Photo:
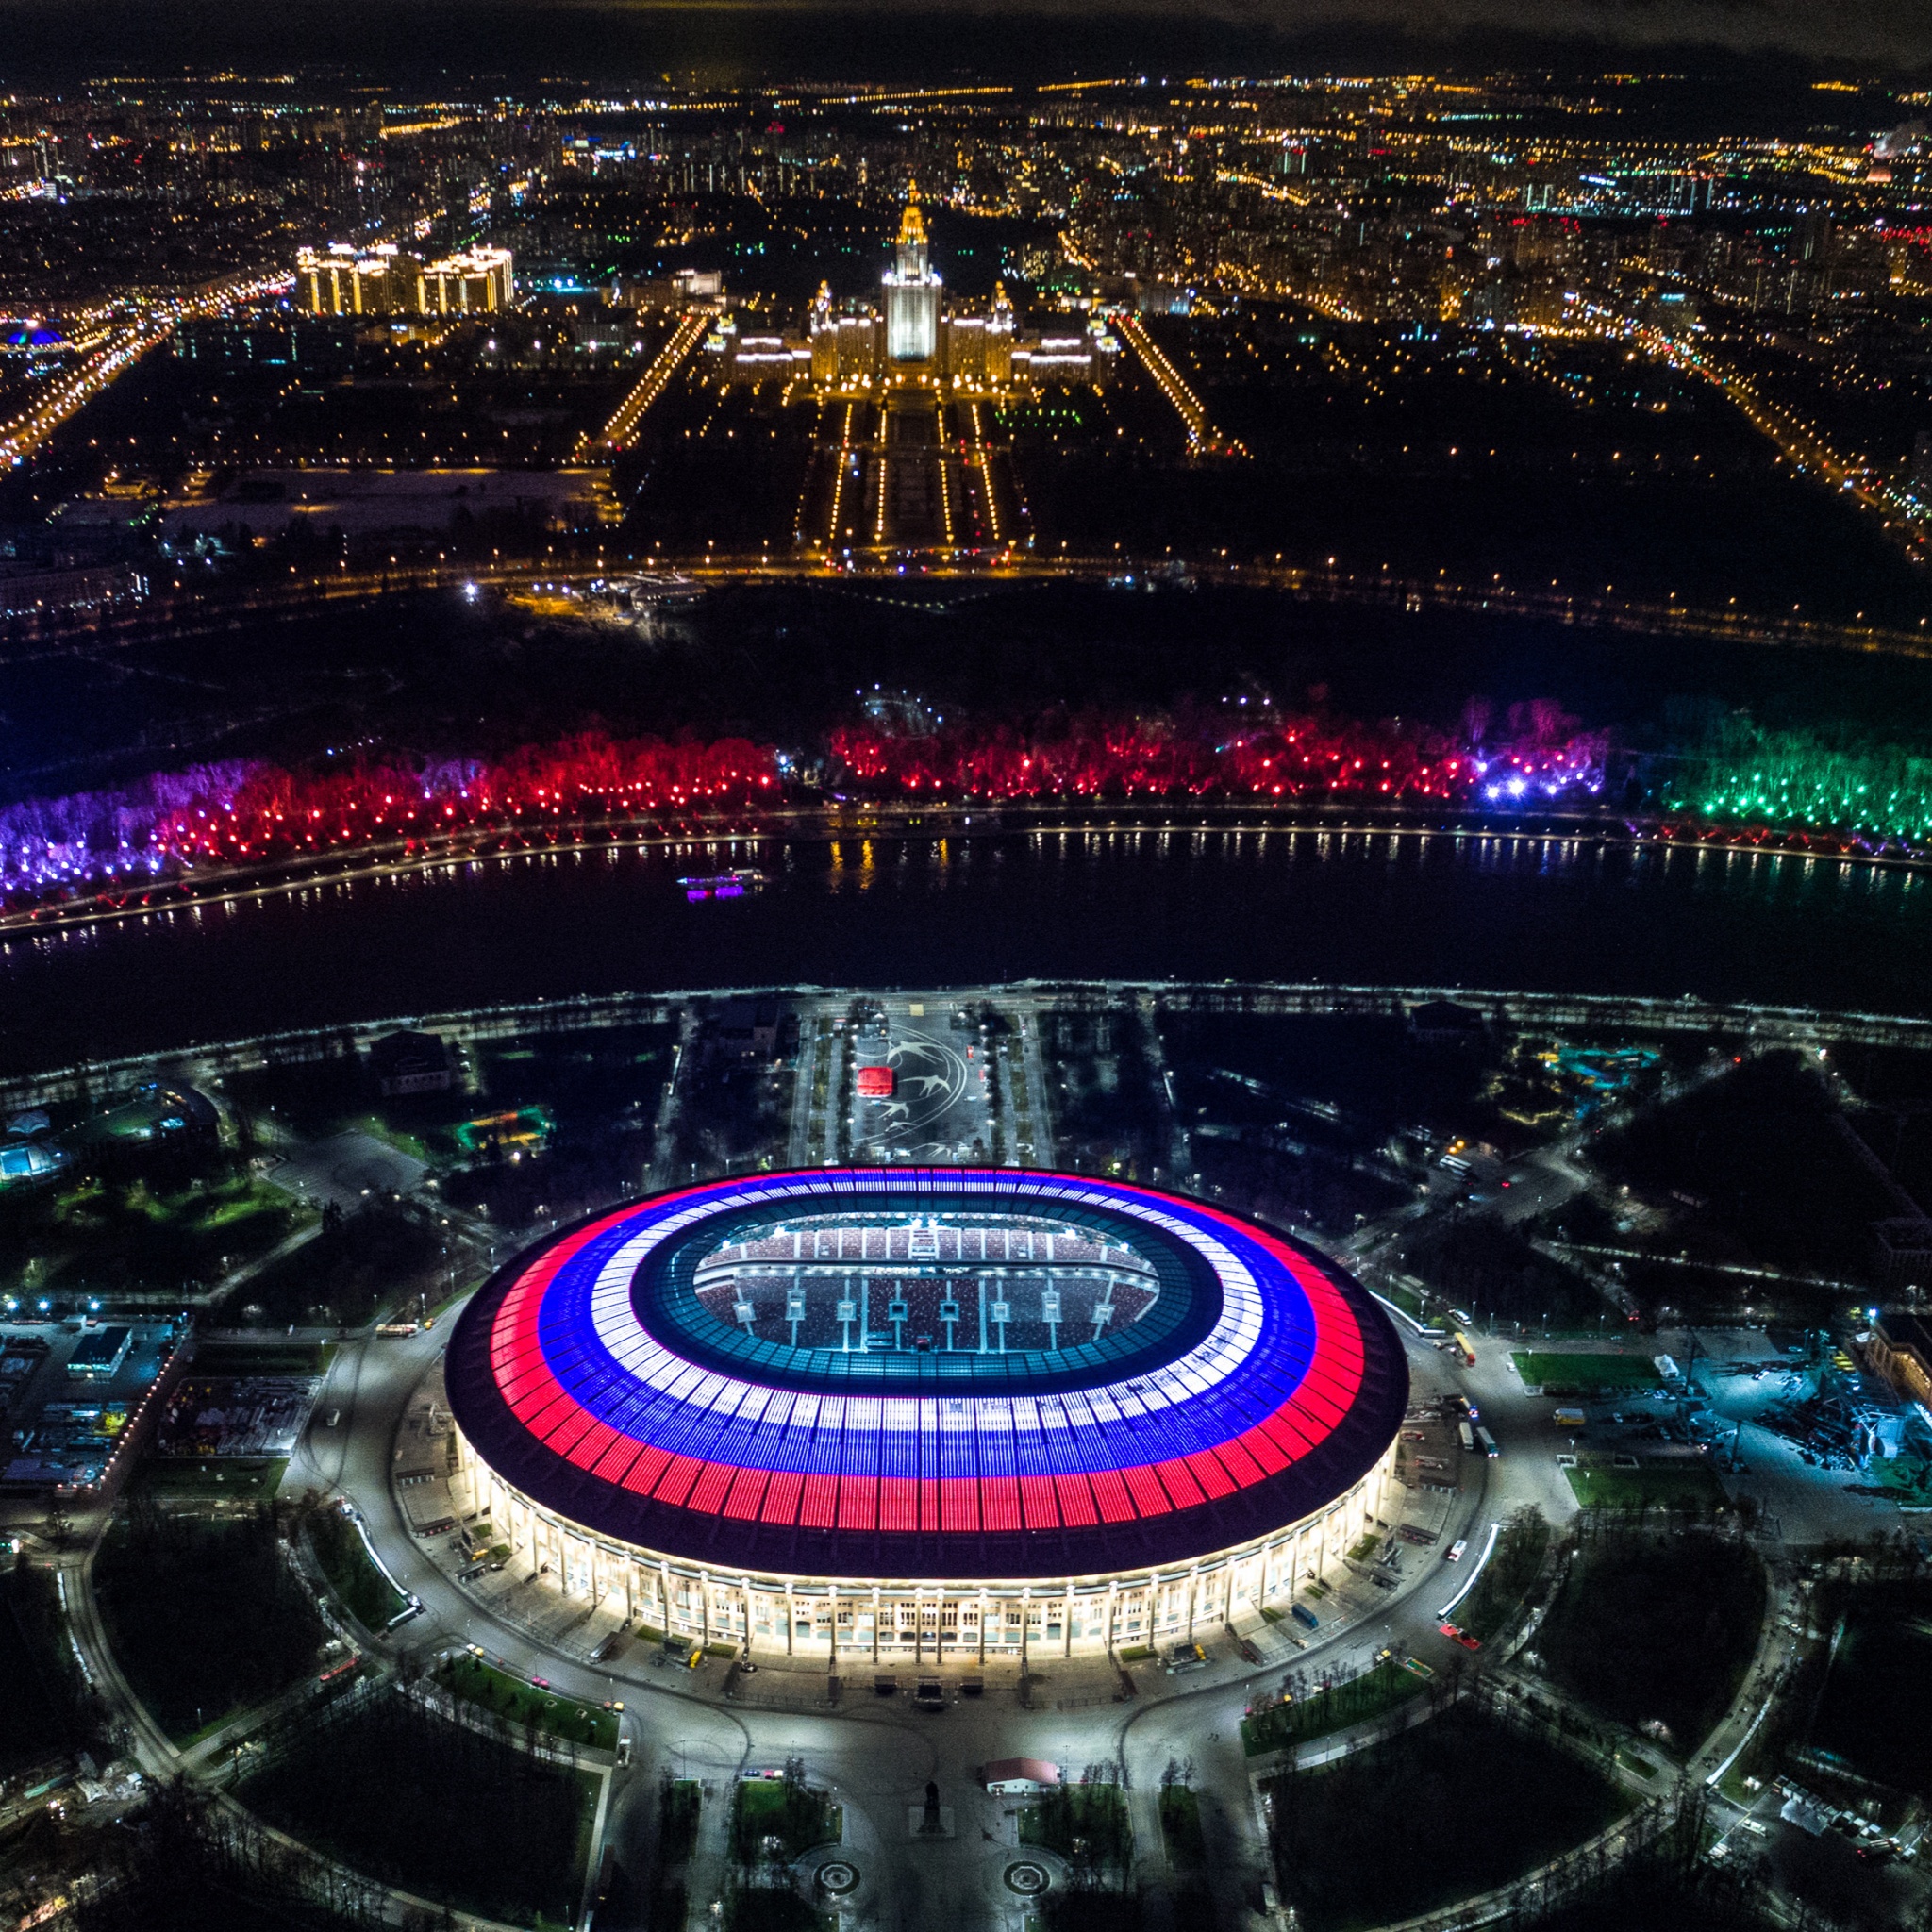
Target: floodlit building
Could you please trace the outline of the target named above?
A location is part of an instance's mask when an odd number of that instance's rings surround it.
[[[836,301],[829,285],[823,285],[808,311],[804,336],[741,333],[727,318],[707,344],[730,381],[808,380],[814,391],[855,392],[922,387],[966,395],[995,396],[1057,384],[1099,384],[1110,375],[1119,345],[1101,319],[1048,335],[1021,330],[1003,284],[984,310],[949,305],[941,277],[931,267],[925,221],[915,194],[905,209],[894,249],[894,265],[882,277],[882,305]]]
[[[418,277],[418,312],[426,315],[495,313],[514,307],[512,253],[505,248],[475,247],[425,265]]]
[[[1932,1409],[1932,1325],[1910,1312],[1888,1312],[1874,1325],[1866,1345],[1866,1362],[1903,1398]]]
[[[304,247],[297,253],[297,302],[308,312],[325,315],[456,315],[495,313],[514,307],[513,258],[507,248],[474,247],[427,264],[389,243],[363,250],[347,243],[331,243],[322,249]]]
[[[1273,1232],[1196,1201],[1092,1177],[978,1169],[786,1172],[713,1182],[598,1214],[511,1262],[467,1306],[449,1346],[444,1377],[471,1502],[500,1540],[564,1592],[681,1636],[791,1656],[1021,1660],[1167,1642],[1286,1612],[1306,1586],[1336,1574],[1365,1532],[1399,1514],[1395,1448],[1409,1390],[1403,1347],[1383,1310],[1351,1280]]]
[[[297,255],[297,298],[302,308],[318,315],[384,315],[412,312],[416,308],[419,262],[390,243],[364,250],[346,243],[332,243],[321,250],[305,247]]]
[[[938,353],[941,280],[929,266],[926,232],[914,190],[907,205],[895,246],[895,266],[883,276],[887,357],[894,363],[930,363]]]

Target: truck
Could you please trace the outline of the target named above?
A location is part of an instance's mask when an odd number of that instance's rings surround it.
[[[1477,1424],[1474,1431],[1476,1446],[1485,1457],[1493,1457],[1499,1456],[1499,1449],[1493,1438],[1486,1428]]]
[[[1317,1615],[1305,1605],[1298,1602],[1291,1605],[1291,1613],[1295,1620],[1308,1630],[1315,1630],[1320,1628],[1320,1621]]]
[[[1474,1367],[1476,1360],[1476,1355],[1472,1342],[1462,1330],[1458,1329],[1452,1333],[1452,1352],[1464,1367]]]
[[[1560,1429],[1581,1429],[1585,1427],[1588,1420],[1586,1412],[1580,1408],[1565,1407],[1557,1408],[1554,1413],[1554,1424]]]
[[[1476,1447],[1474,1427],[1466,1417],[1459,1421],[1457,1425],[1460,1446],[1465,1453],[1474,1453]]]

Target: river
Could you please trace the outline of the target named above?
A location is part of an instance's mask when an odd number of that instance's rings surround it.
[[[1474,835],[1152,829],[935,837],[806,837],[692,847],[514,857],[208,906],[9,942],[0,949],[0,1069],[14,1071],[272,1030],[576,993],[756,984],[963,986],[1032,976],[1309,980],[1674,995],[1917,1013],[1932,1010],[1932,875],[1829,860]],[[755,864],[769,882],[741,900],[689,902],[677,879]]]

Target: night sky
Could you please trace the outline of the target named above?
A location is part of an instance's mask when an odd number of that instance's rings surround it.
[[[1702,73],[1725,91],[1770,85],[1770,68],[1897,73],[1903,80],[1932,68],[1932,8],[1920,0],[1545,0],[1526,10],[1515,0],[1223,0],[1175,7],[1133,0],[1099,11],[1087,0],[1016,0],[897,9],[753,0],[697,5],[616,4],[602,0],[282,0],[271,7],[235,0],[0,0],[0,78],[18,85],[209,69],[258,75],[321,66],[408,86],[442,74],[498,77],[520,87],[546,78],[746,82],[775,75],[902,79],[1126,72],[1389,72],[1540,63],[1579,72],[1628,63]]]

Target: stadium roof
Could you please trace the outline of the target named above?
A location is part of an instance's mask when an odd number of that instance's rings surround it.
[[[445,1374],[458,1423],[484,1459],[532,1500],[604,1536],[710,1565],[799,1574],[1026,1578],[1186,1562],[1316,1512],[1374,1467],[1398,1430],[1408,1391],[1403,1350],[1385,1315],[1356,1285],[1274,1233],[1207,1205],[1110,1181],[1047,1174],[972,1169],[788,1173],[715,1182],[600,1214],[513,1261],[471,1301],[452,1341]],[[1062,1348],[995,1354],[791,1348],[719,1324],[699,1304],[691,1281],[698,1259],[754,1226],[826,1214],[878,1219],[1008,1214],[1085,1226],[1148,1257],[1163,1285],[1148,1314],[1123,1331]],[[872,1262],[858,1271],[883,1277],[907,1272],[902,1263]]]

